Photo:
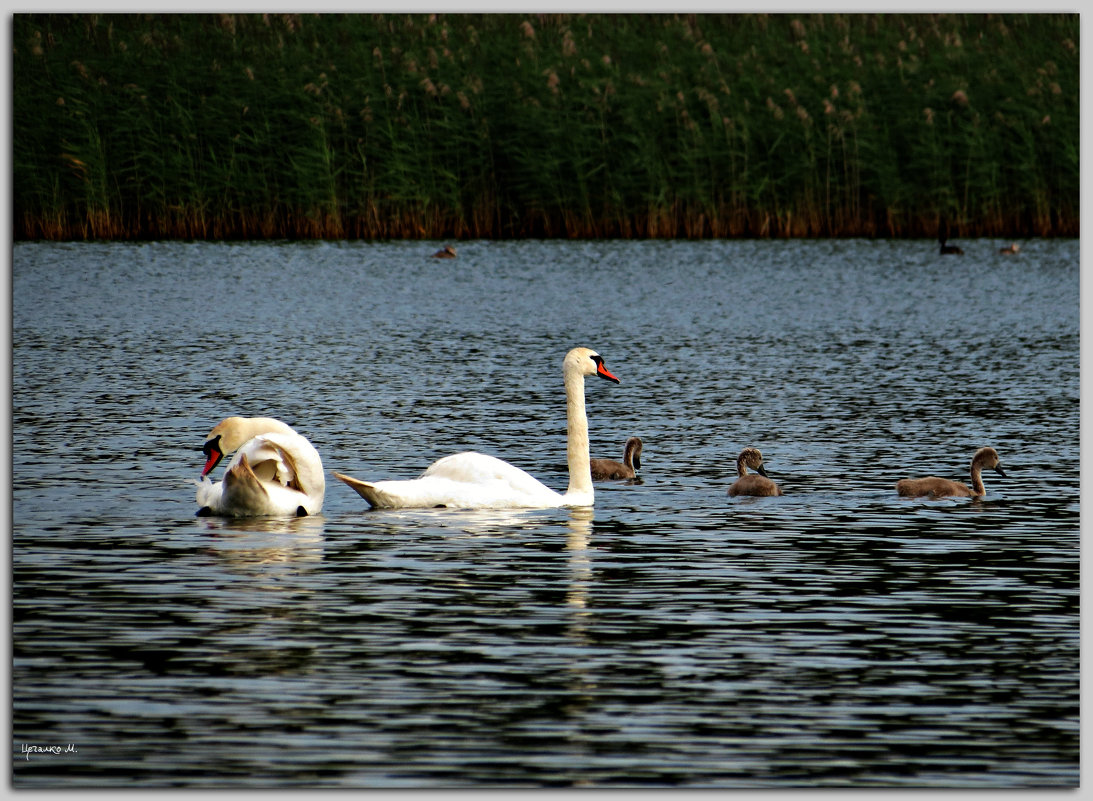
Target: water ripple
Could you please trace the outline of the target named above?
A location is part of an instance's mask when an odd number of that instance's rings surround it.
[[[1079,424],[1078,241],[1028,241],[1017,259],[994,258],[996,242],[969,242],[958,272],[926,242],[828,242],[464,242],[454,263],[430,261],[433,243],[17,244],[13,276],[13,303],[13,738],[16,743],[76,744],[79,752],[13,760],[15,787],[363,788],[570,787],[854,787],[1004,789],[1078,784]],[[566,484],[560,357],[573,344],[596,346],[623,383],[588,385],[593,454],[617,458],[628,435],[645,439],[641,481],[599,484],[595,510],[373,512],[332,477],[321,516],[245,521],[193,517],[203,435],[226,414],[269,414],[289,421],[316,444],[327,468],[373,478],[413,477],[438,456],[469,448],[494,452],[562,490]],[[914,500],[895,497],[895,480],[929,473],[965,480],[972,451],[989,442],[1001,452],[1008,479],[988,474],[985,499]],[[737,452],[758,445],[784,498],[728,498]]]

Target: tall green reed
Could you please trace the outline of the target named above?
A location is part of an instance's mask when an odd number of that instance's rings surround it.
[[[20,237],[157,236],[338,237],[932,235],[943,216],[959,234],[1076,234],[1078,229],[1078,19],[1076,15],[601,15],[390,15],[218,15],[16,15],[13,28],[15,228]]]

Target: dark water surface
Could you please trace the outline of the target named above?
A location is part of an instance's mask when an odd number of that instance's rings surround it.
[[[1027,240],[1016,258],[999,256],[997,240],[962,241],[967,256],[941,258],[932,242],[463,242],[450,262],[427,258],[439,244],[16,244],[13,265],[13,770],[15,787],[606,787],[619,786],[1013,788],[1077,786],[1079,774],[1079,242]],[[510,459],[559,491],[567,486],[561,358],[575,344],[596,348],[623,384],[588,383],[593,455],[619,458],[628,435],[644,438],[642,483],[599,484],[595,510],[367,512],[364,501],[330,476],[322,516],[297,520],[236,521],[193,517],[204,434],[227,414],[279,416],[311,439],[331,469],[366,478],[412,478],[435,458],[469,448]],[[983,501],[897,499],[895,480],[928,473],[966,481],[972,452],[988,443],[999,451],[1008,479],[988,471]],[[785,497],[728,499],[737,451],[757,445]],[[26,752],[28,746],[62,746],[61,754]]]

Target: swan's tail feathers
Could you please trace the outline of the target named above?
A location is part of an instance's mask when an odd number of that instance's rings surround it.
[[[377,488],[374,484],[356,479],[334,471],[335,476],[349,486],[368,502],[372,508],[391,508],[398,505],[394,498]]]

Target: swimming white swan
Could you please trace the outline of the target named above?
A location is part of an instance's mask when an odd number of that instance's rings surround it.
[[[1001,477],[1007,477],[1001,468],[998,453],[992,447],[982,447],[974,454],[971,464],[971,487],[959,482],[932,476],[923,478],[911,478],[899,480],[895,485],[898,495],[906,497],[929,497],[934,498],[954,496],[966,496],[977,497],[985,495],[985,487],[981,475],[982,468],[994,469]]]
[[[214,427],[207,437],[203,449],[207,459],[197,491],[198,514],[237,517],[283,515],[305,516],[318,513],[321,509],[325,492],[325,480],[320,456],[309,441],[283,422],[272,418],[246,418],[233,416],[227,418]],[[235,451],[222,482],[212,483],[208,476],[225,455]]]
[[[567,408],[567,459],[570,479],[567,491],[564,495],[550,489],[523,470],[494,457],[474,452],[459,453],[438,459],[417,479],[366,482],[335,472],[335,476],[355,490],[374,508],[537,508],[591,506],[595,500],[590,468],[588,424],[585,408],[584,380],[586,376],[598,376],[617,383],[621,382],[607,370],[600,355],[588,348],[578,347],[568,352],[562,364]]]

